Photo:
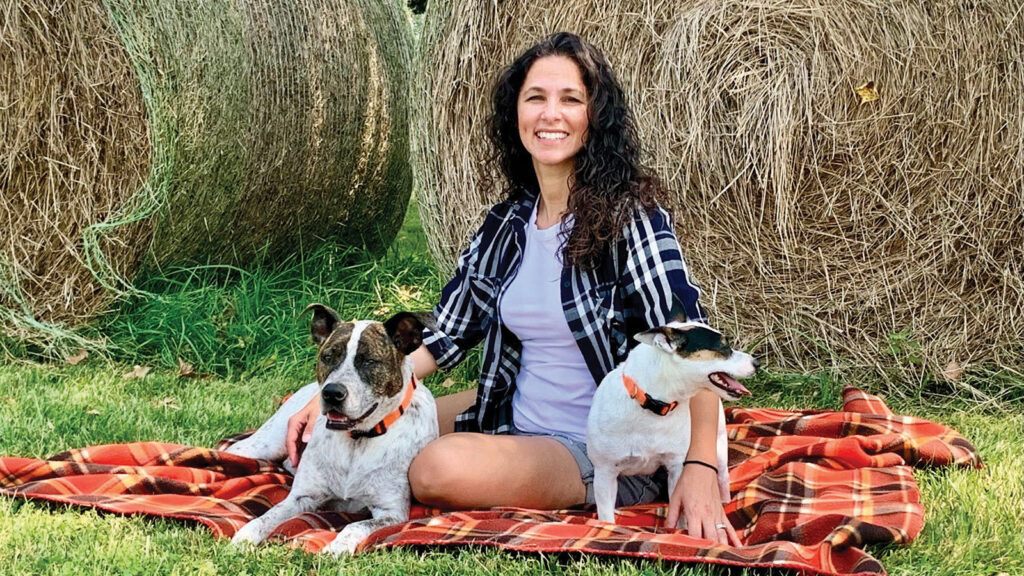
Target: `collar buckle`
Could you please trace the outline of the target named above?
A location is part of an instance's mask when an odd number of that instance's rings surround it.
[[[649,396],[637,383],[634,379],[623,372],[623,382],[629,396],[638,402],[641,407],[659,416],[664,416],[673,411],[679,404],[676,400],[668,403]]]

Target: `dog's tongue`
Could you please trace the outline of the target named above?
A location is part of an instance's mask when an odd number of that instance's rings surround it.
[[[738,381],[727,374],[723,372],[716,373],[726,385],[726,389],[737,393],[741,395],[751,395],[753,394]]]

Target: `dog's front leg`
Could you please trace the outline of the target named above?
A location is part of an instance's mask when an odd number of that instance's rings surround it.
[[[291,493],[282,501],[268,510],[265,514],[250,521],[237,532],[232,539],[232,544],[239,545],[252,545],[259,544],[281,523],[300,514],[318,509],[329,498],[321,494],[301,494],[293,487]]]
[[[372,518],[348,524],[324,550],[336,556],[343,554],[353,554],[360,543],[373,532],[381,528],[408,521],[409,515],[409,504],[410,492],[407,483],[404,490],[393,491],[387,487],[382,487],[381,493],[394,494],[394,496],[375,503],[369,507]]]
[[[324,550],[335,556],[346,554],[353,554],[360,543],[373,532],[384,527],[404,522],[408,520],[407,514],[406,517],[388,516],[377,517],[348,524]]]
[[[682,475],[684,464],[684,460],[680,458],[668,461],[663,464],[667,473],[667,484],[668,494],[671,495],[676,488]],[[673,528],[679,528],[685,525],[686,520],[685,515],[681,513],[676,524]]]
[[[598,519],[605,522],[615,523],[615,506],[617,494],[617,482],[618,472],[614,466],[595,465],[593,485],[595,500],[598,511]]]

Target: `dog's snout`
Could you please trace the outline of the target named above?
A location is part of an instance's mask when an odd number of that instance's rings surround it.
[[[321,392],[323,399],[328,403],[336,405],[341,404],[346,398],[348,393],[346,387],[338,384],[331,383],[326,385]]]
[[[761,363],[757,358],[753,358],[752,361],[753,366],[755,370],[759,369],[761,365]]]

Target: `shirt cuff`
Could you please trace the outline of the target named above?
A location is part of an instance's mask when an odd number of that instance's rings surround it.
[[[465,352],[450,338],[445,334],[436,329],[424,328],[422,333],[423,343],[434,358],[435,362],[440,369],[449,369],[457,365],[465,357]]]

